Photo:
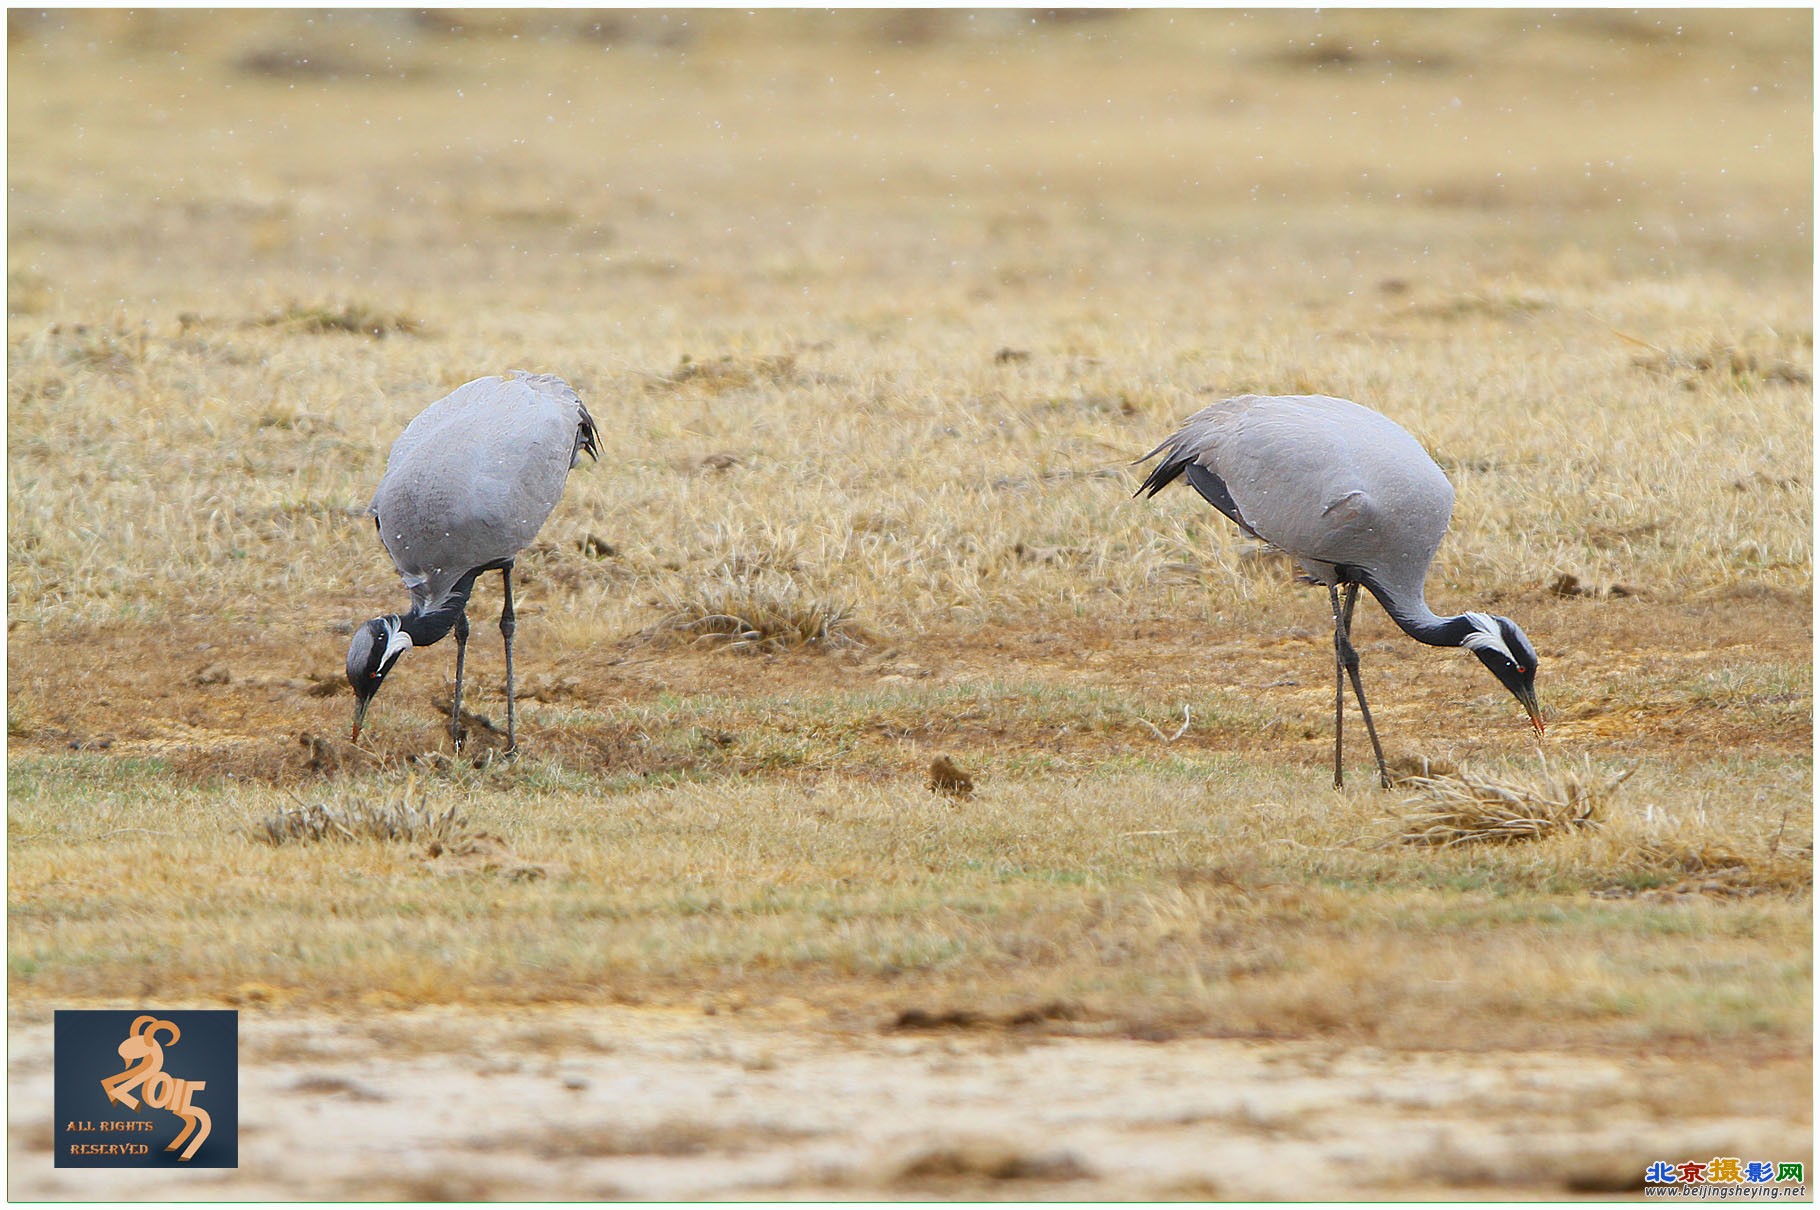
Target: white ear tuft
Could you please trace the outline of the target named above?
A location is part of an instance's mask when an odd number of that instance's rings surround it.
[[[1505,641],[1496,620],[1488,614],[1470,611],[1462,615],[1470,621],[1475,629],[1464,637],[1461,645],[1476,653],[1482,650],[1496,651],[1512,661],[1517,662]]]
[[[387,636],[385,661],[389,662],[405,649],[414,645],[410,635],[401,628],[394,619],[386,619]]]

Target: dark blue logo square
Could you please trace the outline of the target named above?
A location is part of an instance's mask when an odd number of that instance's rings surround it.
[[[56,1167],[238,1167],[238,1013],[232,1010],[57,1010],[54,1015],[54,1162]]]

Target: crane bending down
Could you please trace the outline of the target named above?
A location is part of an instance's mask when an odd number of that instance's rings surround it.
[[[1243,531],[1292,556],[1310,582],[1328,586],[1333,614],[1336,664],[1334,784],[1341,787],[1344,686],[1349,677],[1374,749],[1382,785],[1391,785],[1384,757],[1361,686],[1358,656],[1349,639],[1358,588],[1367,587],[1401,629],[1424,644],[1468,648],[1524,706],[1538,735],[1545,730],[1533,688],[1538,654],[1519,626],[1508,618],[1476,612],[1441,618],[1425,604],[1424,578],[1450,520],[1454,491],[1438,465],[1409,433],[1386,417],[1359,404],[1327,396],[1242,396],[1217,402],[1188,418],[1177,432],[1137,462],[1164,455],[1135,494],[1155,494],[1180,476]]]
[[[511,576],[516,555],[533,539],[560,499],[568,473],[584,451],[598,460],[598,429],[576,393],[559,376],[512,371],[507,378],[485,377],[466,383],[416,416],[392,446],[383,477],[368,510],[413,602],[409,613],[375,618],[354,631],[347,658],[347,676],[356,698],[352,737],[357,742],[370,702],[403,650],[436,643],[453,629],[457,643],[455,686],[450,709],[450,734],[457,747],[468,624],[465,610],[476,579],[491,569],[502,572],[505,598],[500,623],[506,658],[507,753],[516,749],[512,645],[515,628]]]

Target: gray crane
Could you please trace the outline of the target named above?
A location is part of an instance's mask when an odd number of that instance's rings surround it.
[[[500,623],[506,659],[507,753],[516,751],[512,642],[515,629],[511,574],[516,556],[533,539],[560,499],[568,473],[584,452],[599,459],[596,423],[571,387],[558,376],[512,371],[508,377],[483,377],[464,384],[417,415],[391,447],[384,475],[368,510],[413,602],[409,613],[375,618],[354,630],[345,668],[356,698],[352,737],[357,743],[372,698],[403,651],[435,643],[453,630],[457,641],[455,684],[450,710],[450,734],[457,747],[468,625],[465,606],[478,576],[493,569],[502,572],[505,598]]]
[[[1310,582],[1328,587],[1333,614],[1336,663],[1334,785],[1341,787],[1344,686],[1349,677],[1377,758],[1381,783],[1391,785],[1383,754],[1362,689],[1358,656],[1349,639],[1358,586],[1366,587],[1405,633],[1428,645],[1464,647],[1471,651],[1524,706],[1538,735],[1545,730],[1533,688],[1538,654],[1519,626],[1509,618],[1476,612],[1440,618],[1425,603],[1423,581],[1451,517],[1454,491],[1438,465],[1406,430],[1374,410],[1333,396],[1240,396],[1212,404],[1196,413],[1139,463],[1164,455],[1135,494],[1155,494],[1180,476],[1244,532],[1290,555]]]

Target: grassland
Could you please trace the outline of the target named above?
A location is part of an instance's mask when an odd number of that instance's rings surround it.
[[[901,1021],[1157,1039],[1276,1038],[1348,1045],[1666,1055],[1661,1113],[1740,1062],[1786,1073],[1750,1089],[1805,1129],[1811,1061],[1812,21],[1800,12],[917,14],[13,14],[10,19],[7,482],[9,974],[16,1028],[70,1003],[235,1003],[254,1015],[500,1005],[729,1006],[852,1037]],[[1428,589],[1436,608],[1494,607],[1521,620],[1541,652],[1546,746],[1472,661],[1410,644],[1371,606],[1357,629],[1375,712],[1393,755],[1444,760],[1525,786],[1614,781],[1597,826],[1517,845],[1407,845],[1410,791],[1331,790],[1326,605],[1185,491],[1135,503],[1129,463],[1212,396],[1313,389],[1371,402],[1433,448],[1460,497]],[[604,435],[518,574],[522,760],[452,763],[433,702],[452,680],[452,651],[408,655],[352,749],[340,669],[349,627],[404,600],[362,513],[396,430],[454,384],[515,366],[560,372],[581,390]],[[287,808],[405,803],[461,815],[473,859],[407,842],[257,843],[261,824]],[[476,593],[470,709],[500,713],[492,583]],[[743,647],[687,623],[729,613],[766,621]],[[938,755],[972,775],[967,799],[927,788]]]

